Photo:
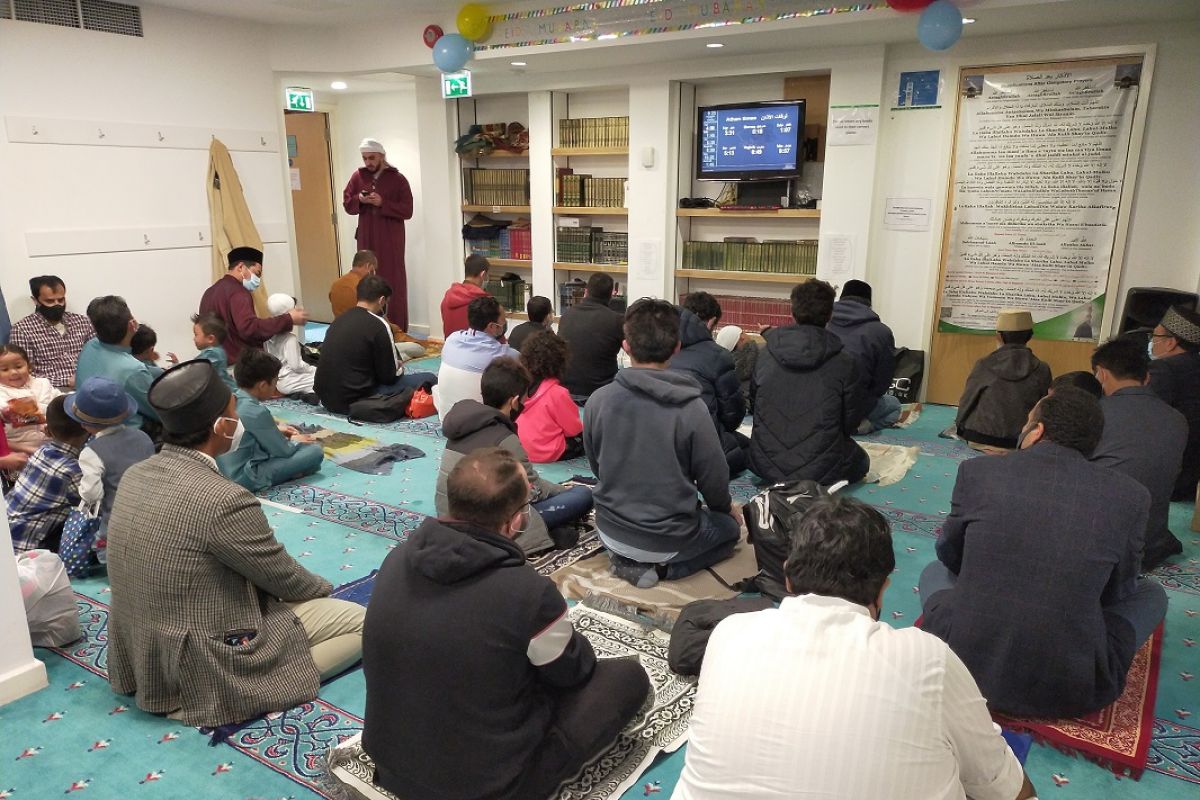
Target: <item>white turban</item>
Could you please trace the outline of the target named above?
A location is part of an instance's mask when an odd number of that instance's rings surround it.
[[[377,140],[366,138],[359,144],[359,149],[361,154],[370,153],[377,153],[382,155],[386,155],[386,152],[382,144]]]
[[[717,344],[729,351],[733,351],[734,347],[736,346],[743,331],[739,326],[733,325],[724,325],[717,333],[715,337]]]
[[[292,296],[282,293],[278,293],[268,296],[267,303],[268,312],[273,316],[278,316],[287,313],[293,309],[296,305],[295,300]]]

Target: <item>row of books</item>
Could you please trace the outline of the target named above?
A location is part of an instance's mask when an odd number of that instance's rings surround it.
[[[573,207],[620,208],[625,206],[624,187],[627,179],[623,177],[607,178],[600,178],[585,174],[575,174],[568,168],[558,169],[558,196],[557,205]]]
[[[584,118],[576,119],[559,119],[559,147],[621,147],[628,146],[629,136],[629,116],[615,117]]]
[[[561,227],[557,227],[556,245],[556,262],[625,265],[628,261],[628,234],[624,232],[605,231],[599,227],[586,226],[578,227]]]
[[[532,286],[522,278],[515,277],[507,278],[490,279],[485,282],[484,289],[496,299],[508,312],[525,312],[527,304],[532,295]]]
[[[469,204],[491,206],[518,206],[529,205],[530,200],[529,187],[529,169],[501,169],[467,168],[464,172],[463,189],[465,202]]]
[[[559,284],[559,313],[572,306],[576,305],[584,298],[586,290],[586,282],[581,279],[577,278],[571,281]],[[611,309],[623,313],[627,308],[627,299],[623,292],[623,288],[619,282],[614,282],[614,293],[608,304]]]
[[[482,255],[489,258],[498,258],[520,260],[532,260],[531,229],[526,223],[523,227],[515,225],[500,231],[499,235],[495,238],[478,240],[467,240],[470,253]]]
[[[684,242],[682,265],[684,269],[694,269],[753,272],[815,276],[817,267],[817,240],[771,240],[759,243],[738,238],[729,238],[721,242],[693,241]]]
[[[714,295],[722,307],[721,324],[726,325],[737,325],[747,330],[755,330],[758,325],[780,326],[792,324],[794,320],[792,316],[790,299],[719,295]],[[679,294],[679,301],[682,305],[687,294]]]

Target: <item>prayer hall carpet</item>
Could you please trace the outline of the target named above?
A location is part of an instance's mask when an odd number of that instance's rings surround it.
[[[87,638],[61,651],[36,650],[48,669],[50,687],[0,708],[0,724],[8,750],[0,749],[0,798],[80,797],[113,800],[147,797],[293,798],[313,800],[327,748],[360,731],[365,689],[360,668],[324,684],[316,701],[249,724],[227,743],[211,747],[198,730],[139,711],[132,698],[114,695],[105,680],[108,584],[102,576],[74,582]],[[342,469],[327,461],[320,474],[264,492],[265,512],[285,547],[311,569],[339,586],[366,577],[432,510],[436,471],[444,446],[437,417],[378,426],[356,426],[294,401],[279,401],[272,408],[282,420],[314,424],[391,443],[412,444],[428,455],[396,465],[391,475],[373,476]],[[1174,504],[1171,527],[1184,542],[1186,552],[1153,574],[1167,589],[1170,602],[1162,645],[1162,659],[1147,768],[1139,781],[1118,777],[1102,766],[1035,743],[1026,766],[1041,796],[1064,800],[1180,798],[1200,794],[1200,614],[1200,535],[1188,530],[1192,507]],[[936,437],[953,420],[953,408],[926,406],[912,427],[869,435],[862,440],[920,448],[918,460],[897,484],[853,487],[849,492],[878,507],[892,523],[898,568],[885,598],[884,620],[897,627],[910,626],[920,613],[915,587],[920,570],[933,556],[933,542],[947,512],[958,463],[978,455],[961,443]],[[622,798],[669,797],[682,767],[685,748],[659,756]],[[542,467],[544,475],[557,481],[588,472],[584,459]],[[745,501],[758,489],[742,475],[730,483],[735,498]],[[408,369],[436,368],[436,360],[412,363]],[[585,543],[573,557],[594,553],[595,543]]]

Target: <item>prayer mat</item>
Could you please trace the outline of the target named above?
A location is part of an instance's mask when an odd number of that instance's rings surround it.
[[[901,407],[901,413],[897,421],[893,426],[897,428],[910,428],[920,417],[923,406],[920,402],[919,403],[903,404]]]
[[[726,599],[736,596],[739,592],[731,587],[740,581],[758,573],[753,548],[743,539],[729,559],[681,580],[663,580],[650,589],[640,589],[611,573],[611,561],[606,550],[557,570],[550,576],[567,599],[580,600],[593,596],[607,598],[633,608],[651,618],[660,614],[675,618],[686,604],[703,599]]]
[[[650,679],[654,694],[645,712],[634,719],[607,750],[592,758],[575,778],[563,785],[554,797],[560,800],[606,800],[619,797],[638,782],[639,778],[659,753],[676,751],[686,741],[688,724],[694,703],[695,681],[672,673],[667,663],[668,636],[658,631],[644,629],[625,620],[577,605],[569,611],[574,628],[588,638],[600,659],[636,655]],[[361,735],[357,735],[330,750],[328,768],[333,778],[360,797],[370,800],[403,800],[373,784],[374,763],[361,747]]]
[[[903,446],[859,441],[858,444],[870,455],[870,464],[869,471],[879,475],[879,486],[887,486],[899,482],[916,462],[921,448],[914,446]]]
[[[1068,719],[1044,719],[993,715],[996,722],[1005,728],[1029,732],[1038,740],[1052,745],[1063,752],[1079,754],[1106,767],[1116,774],[1139,779],[1145,769],[1154,728],[1154,709],[1161,662],[1163,628],[1161,624],[1136,653],[1126,679],[1126,686],[1121,696],[1108,707],[1083,717]]]

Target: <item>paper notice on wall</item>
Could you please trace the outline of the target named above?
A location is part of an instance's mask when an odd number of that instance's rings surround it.
[[[826,144],[828,146],[870,145],[875,143],[878,118],[878,104],[871,105],[852,105],[830,106]]]
[[[851,235],[837,234],[822,234],[819,239],[818,256],[818,276],[823,280],[839,285],[853,277],[854,253],[854,240]]]
[[[929,230],[930,222],[931,198],[886,198],[884,224],[886,228],[893,230],[924,231]]]
[[[301,184],[300,169],[295,167],[289,169],[290,175],[291,191],[301,191]]]
[[[641,280],[656,281],[662,273],[663,243],[662,239],[646,238],[638,238],[632,242],[630,269],[631,274]]]

